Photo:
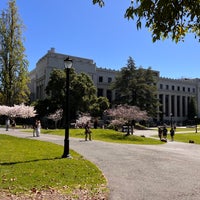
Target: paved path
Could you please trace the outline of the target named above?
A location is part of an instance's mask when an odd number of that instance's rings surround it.
[[[108,185],[110,189],[110,200],[200,200],[200,145],[179,143],[177,142],[171,142],[161,145],[142,145],[122,144],[118,144],[95,141],[90,141],[86,142],[82,139],[78,139],[70,138],[70,148],[81,154],[87,159],[96,164],[104,173],[108,180]],[[17,131],[9,131],[7,132],[2,130],[0,133],[4,133],[18,136],[36,139],[44,141],[49,141],[58,144],[63,145],[63,137],[59,136],[47,135],[41,134],[41,138],[33,138],[30,133],[25,133]],[[147,131],[141,131],[134,134],[150,136],[157,132]]]

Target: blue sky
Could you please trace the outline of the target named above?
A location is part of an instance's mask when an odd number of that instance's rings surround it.
[[[137,30],[134,21],[125,19],[124,17],[125,9],[129,6],[130,0],[105,0],[106,5],[102,8],[92,4],[92,0],[16,0],[19,14],[26,28],[23,32],[25,39],[24,45],[26,49],[26,54],[29,61],[29,70],[35,68],[36,63],[50,48],[54,47],[56,52],[86,58],[93,59],[98,67],[104,67],[117,70],[126,65],[130,55],[135,61],[136,65],[145,68],[151,67],[154,70],[160,71],[160,75],[164,77],[175,78],[200,78],[200,44],[194,35],[189,35],[185,38],[185,42],[181,42],[177,44],[171,41],[171,39],[152,43],[151,33],[147,29]],[[0,10],[7,8],[7,4],[8,0],[0,0]]]

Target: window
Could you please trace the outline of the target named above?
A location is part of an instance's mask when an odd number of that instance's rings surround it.
[[[180,86],[177,86],[177,90],[180,91]]]
[[[160,89],[163,89],[163,84],[160,84]]]
[[[169,85],[166,85],[166,90],[168,90],[169,89]]]
[[[175,86],[173,84],[172,86],[172,90],[175,90]]]
[[[112,78],[110,77],[108,77],[108,83],[111,83],[112,82]]]
[[[185,87],[183,87],[183,91],[185,92]]]
[[[98,97],[103,96],[103,89],[99,88],[98,87],[97,95]]]
[[[111,90],[107,90],[106,95],[106,96],[108,99],[110,103],[112,100],[112,91]]]
[[[103,77],[101,76],[99,76],[99,82],[103,82]]]

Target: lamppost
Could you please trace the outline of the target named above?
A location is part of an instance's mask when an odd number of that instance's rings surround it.
[[[173,114],[171,112],[170,115],[171,119],[170,117],[170,124],[172,129],[172,118]]]
[[[70,69],[72,66],[73,62],[68,56],[64,61],[64,63],[66,71],[66,97],[65,95],[66,100],[66,104],[65,107],[66,105],[65,112],[66,110],[65,125],[65,131],[64,148],[64,152],[62,156],[62,158],[69,158],[71,157],[69,153],[69,77]]]
[[[197,116],[194,116],[195,122],[195,133],[197,133]]]
[[[47,116],[46,119],[46,129],[48,129],[48,118]],[[49,112],[49,108],[48,105],[46,109],[47,113],[47,115],[48,117]]]

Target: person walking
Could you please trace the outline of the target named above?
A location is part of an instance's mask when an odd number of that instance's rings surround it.
[[[6,131],[8,131],[10,124],[10,119],[8,117],[6,120]]]
[[[40,120],[37,120],[36,125],[36,137],[39,137],[40,135],[41,124]]]
[[[12,119],[11,125],[13,130],[14,128],[15,130],[16,124],[16,123],[14,119]]]
[[[172,127],[170,131],[171,141],[174,141],[174,137],[175,131],[173,127]]]
[[[159,127],[158,130],[158,136],[160,140],[162,139],[163,131],[161,127]]]
[[[33,137],[36,137],[36,131],[37,123],[37,119],[34,124],[33,122]]]
[[[89,140],[91,141],[92,140],[91,137],[91,132],[89,124],[89,121],[88,121],[85,126],[85,141],[87,141],[89,135]]]
[[[164,140],[168,141],[167,140],[167,137],[168,131],[166,127],[164,127],[163,130],[163,136]]]

